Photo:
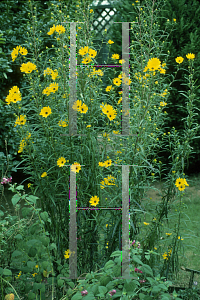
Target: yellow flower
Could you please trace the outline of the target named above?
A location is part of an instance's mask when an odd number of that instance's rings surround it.
[[[66,122],[61,120],[62,121],[59,121],[58,125],[61,127],[67,127],[68,126]]]
[[[175,58],[176,62],[179,63],[179,64],[183,62],[184,58],[182,57],[179,57]]]
[[[81,113],[86,113],[88,109],[87,105],[83,103],[79,110]]]
[[[108,44],[113,44],[114,43],[111,39],[110,41],[109,39]]]
[[[73,105],[72,108],[75,110],[81,111],[80,110],[82,104],[82,101],[81,100],[77,100]]]
[[[19,115],[21,116],[16,119],[14,127],[16,127],[18,125],[24,125],[26,122],[26,116],[24,115]]]
[[[94,58],[97,54],[97,51],[93,50],[94,49],[89,49],[88,53],[90,57]]]
[[[79,54],[82,56],[88,53],[89,47],[87,46],[86,45],[83,49],[83,47],[79,50]]]
[[[85,64],[90,63],[92,61],[91,58],[92,57],[85,57],[87,58],[83,59],[82,63]]]
[[[54,71],[48,67],[45,71],[44,69],[44,77],[47,75],[52,75],[50,74]]]
[[[119,54],[113,54],[112,57],[112,59],[119,59]]]
[[[60,34],[65,32],[65,29],[63,25],[57,25],[55,29],[55,31],[59,33],[59,36]]]
[[[176,19],[174,17],[173,21],[176,22]]]
[[[143,221],[144,225],[149,225],[149,223],[144,222]]]
[[[51,83],[49,87],[49,91],[50,91],[54,93],[55,93],[56,90],[57,92],[58,88],[58,84],[56,83]]]
[[[58,74],[58,73],[57,69],[53,70],[55,71],[51,70],[51,74],[52,80],[55,80],[57,78]]]
[[[95,196],[93,196],[92,199],[91,197],[89,202],[92,206],[96,206],[99,202],[99,197]]]
[[[127,78],[124,77],[123,80],[124,84],[129,85],[131,84],[131,79]]]
[[[18,55],[19,49],[20,51],[21,46],[17,46],[16,49],[15,47],[11,53],[12,61],[14,62]]]
[[[32,184],[30,183],[28,183],[27,187],[30,188]]]
[[[159,69],[161,64],[160,60],[157,58],[151,58],[148,62],[147,66],[150,71],[154,71]]]
[[[23,63],[20,68],[21,72],[30,73],[34,70],[38,69],[37,68],[36,65],[30,62],[29,62],[25,64]]]
[[[69,258],[72,253],[73,253],[74,255],[75,251],[72,252],[68,249],[69,250],[65,251],[65,256],[64,254],[65,259]]]
[[[46,118],[52,113],[51,110],[52,109],[48,106],[49,107],[43,107],[41,110],[40,114],[38,115],[41,115]]]
[[[19,53],[23,55],[27,55],[28,52],[26,48],[25,50],[24,46],[23,48],[21,47],[19,51]]]
[[[179,236],[178,237],[179,241],[180,239],[183,240],[185,240]]]
[[[41,176],[42,177],[46,177],[47,176],[47,172],[43,172]]]
[[[87,125],[86,128],[90,128],[91,126],[92,125]]]
[[[76,173],[77,172],[78,174],[81,169],[81,167],[79,163],[75,162],[72,166],[71,164],[71,170]]]
[[[51,35],[52,35],[56,29],[55,25],[52,26],[54,27],[51,27],[49,32],[46,34]]]
[[[111,91],[112,87],[112,85],[108,86],[106,88],[107,93],[109,91]]]
[[[120,86],[121,84],[121,80],[119,78],[115,78],[114,77],[113,82],[116,86]]]
[[[120,65],[121,64],[126,62],[124,61],[126,60],[123,59],[119,60]]]
[[[6,101],[8,105],[12,102],[15,103],[19,101],[21,101],[22,97],[21,99],[21,94],[19,90],[17,86],[15,86],[9,91],[9,95],[6,97],[5,101]],[[17,89],[14,90],[14,88],[17,88]]]
[[[186,56],[188,59],[194,59],[195,58],[195,54],[188,53]]]
[[[42,93],[47,95],[48,97],[50,95],[51,91],[52,90],[48,87],[45,89],[44,89]]]
[[[93,9],[90,9],[90,13],[94,12],[93,11]]]
[[[57,161],[57,165],[60,167],[63,167],[66,161],[64,157],[60,157]]]
[[[173,233],[166,233],[167,236],[169,236]]]

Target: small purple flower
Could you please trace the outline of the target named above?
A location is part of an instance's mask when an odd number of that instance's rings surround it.
[[[116,292],[117,291],[113,289],[113,290],[109,292],[110,296],[113,296]]]
[[[144,280],[139,280],[140,283],[143,283],[147,281],[143,279]]]
[[[0,183],[3,184],[7,184],[7,183],[12,181],[12,175],[11,177],[7,179],[4,177],[2,182]]]
[[[81,291],[82,296],[87,295],[88,294],[87,290],[83,290],[85,291]]]
[[[135,243],[135,240],[134,240],[131,245],[132,247]]]
[[[137,268],[135,268],[135,272],[138,273],[144,273],[142,271]]]

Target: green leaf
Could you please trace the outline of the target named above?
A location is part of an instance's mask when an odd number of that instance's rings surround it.
[[[32,261],[28,261],[27,264],[28,268],[29,267],[32,271],[34,267],[35,267],[36,263]]]
[[[24,190],[24,186],[22,185],[18,185],[20,186],[16,187],[17,190]]]
[[[98,286],[98,289],[101,294],[104,294],[108,291],[106,287],[104,286]]]
[[[67,282],[67,284],[71,287],[72,287],[73,290],[75,284],[72,282]]]
[[[15,206],[19,201],[21,197],[17,194],[15,194],[12,198],[11,200],[13,205]]]
[[[72,300],[78,300],[82,299],[82,297],[81,292],[77,292],[71,299]]]
[[[89,292],[91,293],[88,293],[85,297],[84,295],[84,300],[92,300],[96,298],[94,297],[93,293]]]
[[[142,261],[137,257],[139,256],[134,255],[132,258],[132,260],[138,264],[143,265]]]
[[[36,200],[40,198],[32,195],[31,195],[25,198],[27,199],[27,200],[35,204],[36,204]]]
[[[122,251],[115,251],[109,256],[112,257],[117,256],[121,256]]]
[[[31,300],[36,299],[36,294],[32,292],[31,291],[28,295],[28,300]]]
[[[58,287],[59,287],[63,286],[64,282],[64,280],[60,279],[57,280]]]
[[[12,254],[12,258],[22,256],[23,254],[21,251],[17,250],[15,250]]]
[[[162,289],[158,286],[154,286],[152,289],[152,293],[159,293],[161,290]]]
[[[153,278],[153,272],[150,266],[145,264],[144,263],[140,269],[142,269],[140,270],[146,273],[147,274],[151,275]]]
[[[40,216],[45,223],[48,219],[48,214],[45,210],[44,212],[40,213]]]
[[[7,269],[4,269],[3,271],[3,275],[11,275],[12,277],[12,273],[11,270]]]
[[[136,284],[133,282],[128,283],[126,279],[125,285],[124,283],[124,287],[128,295],[132,295],[130,294],[134,292],[136,288]]]
[[[17,234],[15,237],[15,239],[17,239],[22,240],[23,239],[21,234]]]
[[[104,268],[104,272],[105,271],[110,268],[111,268],[116,264],[112,261],[114,260],[110,260],[105,264]]]

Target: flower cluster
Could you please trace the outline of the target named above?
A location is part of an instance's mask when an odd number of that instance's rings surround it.
[[[163,256],[163,259],[168,260],[168,258],[171,256],[172,250],[171,248],[168,252],[169,253],[165,252],[162,256]]]
[[[110,105],[106,104],[104,105],[103,101],[101,106],[100,104],[101,109],[102,107],[102,112],[107,115],[107,116],[110,120],[110,121],[116,118],[116,115],[117,113],[115,109],[112,109],[114,108]]]
[[[91,74],[92,76],[97,75],[103,76],[104,74],[101,69],[96,70],[95,68],[94,68]]]
[[[65,32],[65,30],[64,26],[60,25],[55,26],[55,25],[54,23],[53,27],[51,27],[49,32],[46,34],[51,35],[56,31],[60,36],[60,34]]]
[[[101,187],[100,185],[101,189],[105,188],[105,185],[115,185],[115,182],[112,182],[117,179],[115,178],[110,175],[106,178],[104,178],[104,181],[101,181]]]
[[[22,139],[21,143],[20,141],[20,146],[18,152],[19,153],[21,153],[27,144],[26,140],[27,140],[31,137],[31,133],[29,133],[27,137],[24,139]]]
[[[12,61],[14,62],[18,55],[19,52],[21,55],[27,55],[28,52],[27,49],[23,48],[25,47],[17,46],[16,49],[15,47],[11,53]]]
[[[187,54],[186,55],[187,59],[192,60],[195,58],[195,54],[189,53]],[[175,58],[175,61],[179,64],[183,62],[184,58],[180,56],[180,57]]]
[[[94,58],[95,58],[97,54],[97,50],[96,52],[95,50],[88,47],[89,46],[84,46],[86,47],[81,47],[83,48],[79,49],[79,53],[81,56],[85,56],[85,57],[82,61],[83,64],[87,64],[91,62],[93,57]]]
[[[42,93],[47,95],[48,97],[50,94],[51,93],[55,93],[58,89],[59,85],[56,83],[51,83],[49,87],[45,88]]]
[[[99,166],[103,167],[107,167],[106,168],[110,166],[111,166],[112,160],[110,159],[104,162],[99,162]]]
[[[31,73],[32,71],[37,69],[36,65],[30,62],[26,62],[28,63],[23,63],[20,68],[21,72],[27,73]]]
[[[19,88],[17,86],[13,86],[9,91],[9,95],[7,96],[5,100],[7,103],[8,106],[11,102],[13,103],[17,103],[15,102],[21,101],[22,97],[21,99],[21,94]]]
[[[179,191],[183,191],[185,188],[185,186],[189,186],[186,181],[186,179],[181,178],[177,178],[179,179],[176,179],[176,183],[175,184],[177,188],[178,186]]]
[[[53,70],[52,69],[48,67],[45,71],[44,69],[44,77],[47,75],[51,75],[52,79],[53,80],[54,80],[58,77],[58,73],[57,69]]]
[[[88,107],[84,102],[83,105],[81,100],[77,100],[73,105],[72,108],[75,110],[77,110],[81,113],[86,113],[88,111]]]
[[[18,125],[25,125],[26,121],[26,115],[21,115],[16,119],[14,127],[16,127]]]
[[[1,181],[1,184],[7,184],[8,182],[12,182],[12,175],[11,177],[6,179],[4,176],[2,183]]]
[[[138,273],[143,273],[140,269],[136,268],[135,267],[135,272]]]

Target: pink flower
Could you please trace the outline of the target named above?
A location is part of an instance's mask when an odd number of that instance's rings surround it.
[[[144,273],[142,271],[137,268],[135,268],[135,272],[138,273]]]
[[[2,182],[0,183],[3,184],[7,184],[7,183],[12,181],[12,175],[11,177],[7,179],[4,177]]]
[[[81,291],[82,296],[87,295],[88,294],[87,290],[83,290],[85,291]]]
[[[116,292],[117,291],[113,289],[113,290],[109,292],[110,296],[113,296]]]
[[[139,280],[140,283],[143,283],[147,281],[143,279],[144,280]]]
[[[134,240],[131,245],[131,246],[135,244],[135,240]]]

